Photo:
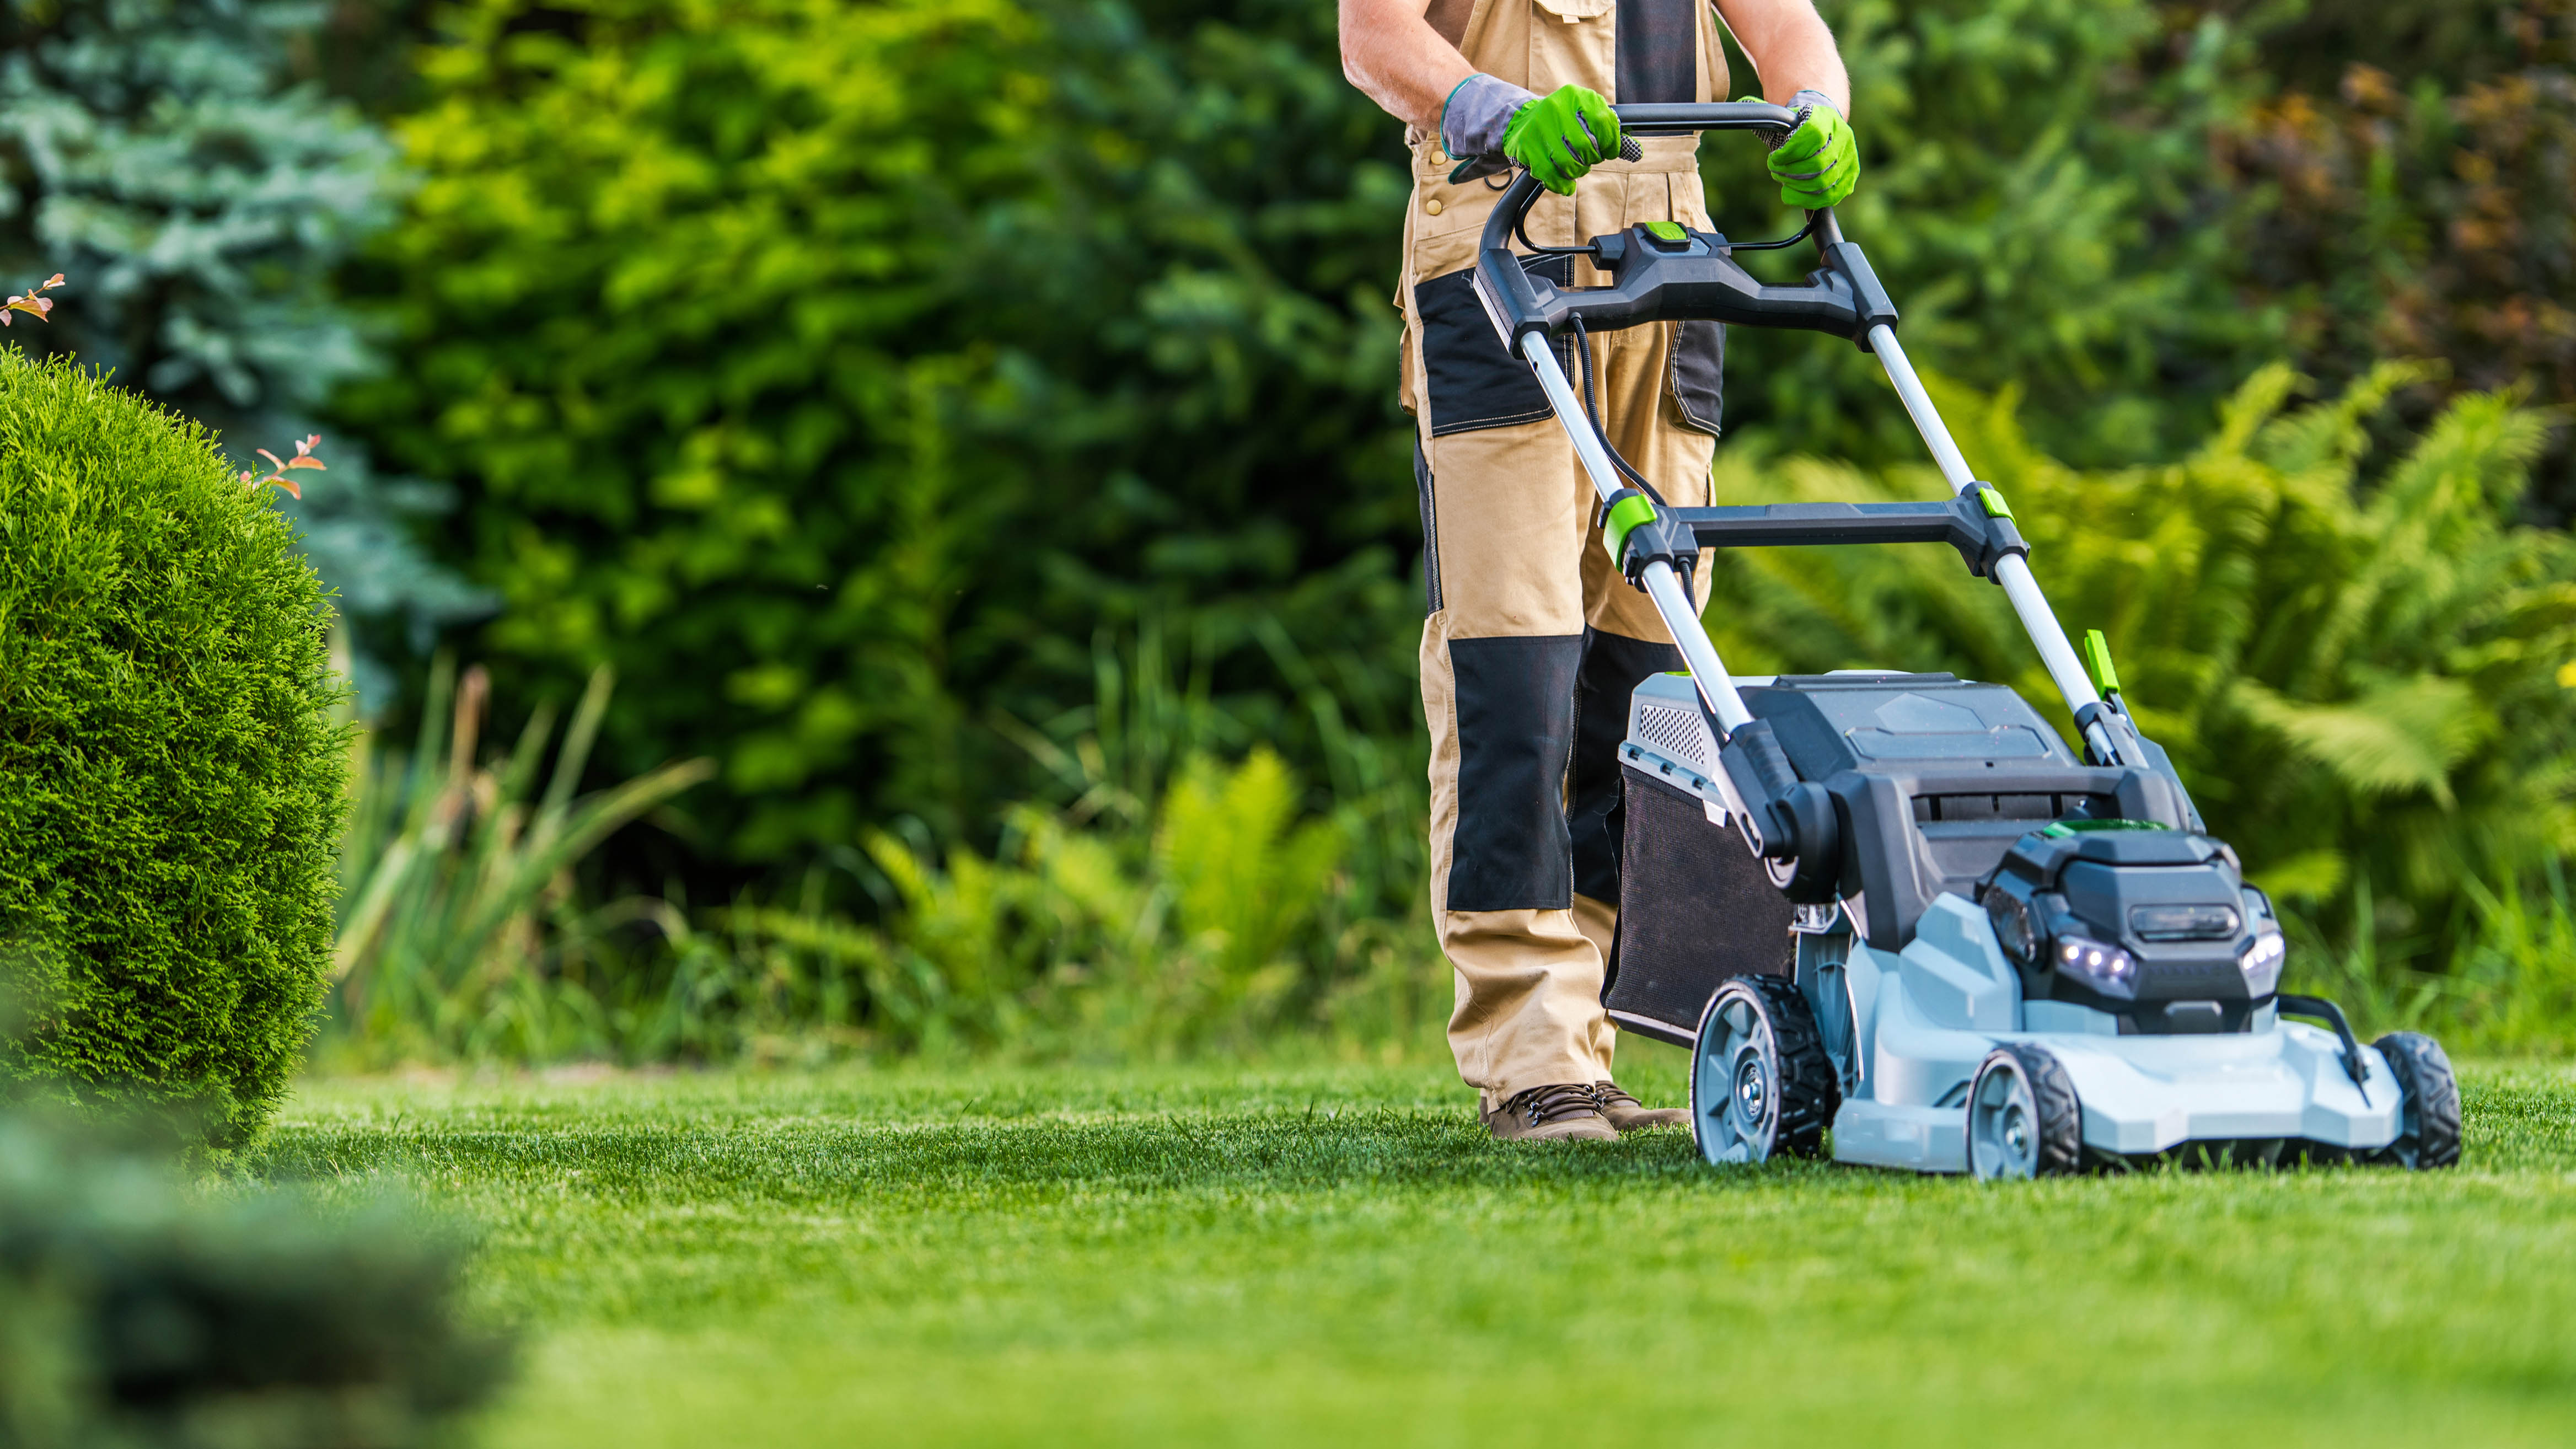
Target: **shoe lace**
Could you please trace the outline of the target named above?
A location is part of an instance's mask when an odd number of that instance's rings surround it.
[[[1605,1109],[1615,1106],[1641,1107],[1639,1100],[1612,1081],[1605,1081],[1591,1085],[1591,1092],[1598,1104]]]
[[[1505,1110],[1522,1114],[1529,1126],[1585,1115],[1598,1114],[1599,1105],[1590,1086],[1583,1084],[1559,1084],[1528,1089],[1507,1100]]]

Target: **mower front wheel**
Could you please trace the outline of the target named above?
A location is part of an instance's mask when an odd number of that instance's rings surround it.
[[[2072,1174],[2080,1170],[2082,1159],[2081,1105],[2061,1062],[2043,1047],[2016,1043],[1996,1047],[1984,1060],[1973,1079],[1967,1099],[1966,1146],[1969,1171],[1978,1179],[1995,1180]]]
[[[2386,1034],[2373,1043],[2396,1077],[2400,1090],[2400,1137],[2378,1155],[2378,1160],[2415,1171],[2455,1167],[2461,1157],[2461,1106],[2455,1075],[2445,1052],[2433,1038],[2413,1031]]]
[[[1791,978],[1750,974],[1725,981],[1711,999],[1698,1026],[1691,1077],[1691,1105],[1695,1140],[1709,1163],[1759,1164],[1775,1153],[1813,1157],[1821,1154],[1824,1134],[1840,1104],[1839,1082],[1810,1006]]]

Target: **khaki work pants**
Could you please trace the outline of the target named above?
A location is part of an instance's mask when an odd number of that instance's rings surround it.
[[[1441,945],[1455,972],[1455,1007],[1448,1034],[1462,1078],[1491,1106],[1529,1087],[1609,1078],[1614,1033],[1600,1003],[1615,922],[1620,798],[1615,754],[1633,686],[1649,673],[1683,666],[1649,600],[1622,579],[1600,543],[1594,490],[1525,363],[1508,355],[1468,288],[1472,256],[1494,193],[1480,181],[1452,187],[1435,141],[1418,144],[1405,288],[1405,400],[1419,423],[1417,474],[1424,529],[1427,616],[1421,643],[1421,688],[1431,735],[1431,901]],[[1676,506],[1706,504],[1716,427],[1719,331],[1713,324],[1664,324],[1594,336],[1589,343],[1604,424],[1614,446]],[[1527,229],[1537,245],[1567,245],[1638,222],[1667,219],[1707,227],[1692,140],[1648,140],[1644,160],[1597,167],[1570,198],[1543,197]],[[1560,278],[1588,286],[1604,280],[1576,261]],[[1580,364],[1569,341],[1559,355],[1580,390]]]

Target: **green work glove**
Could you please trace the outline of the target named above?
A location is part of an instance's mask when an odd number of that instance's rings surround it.
[[[1839,204],[1854,191],[1861,168],[1852,128],[1827,98],[1817,91],[1801,90],[1790,104],[1806,111],[1806,118],[1769,154],[1769,173],[1780,185],[1783,205],[1810,211]]]
[[[1549,191],[1571,195],[1576,180],[1607,157],[1619,154],[1622,138],[1618,119],[1603,96],[1583,87],[1566,84],[1551,94],[1531,100],[1513,115],[1503,134],[1502,150],[1511,161],[1527,168]]]

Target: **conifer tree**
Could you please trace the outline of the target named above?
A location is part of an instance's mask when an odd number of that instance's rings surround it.
[[[400,178],[391,141],[351,107],[292,77],[291,46],[322,19],[319,6],[276,0],[0,0],[0,280],[16,291],[59,271],[69,278],[45,324],[13,327],[10,340],[31,353],[66,352],[214,428],[239,466],[310,432],[329,391],[375,364],[365,336],[328,290],[332,271],[366,235],[390,220]],[[302,473],[303,497],[273,494],[293,518],[305,552],[369,640],[425,646],[439,624],[487,612],[486,597],[429,559],[413,540],[407,520],[448,507],[442,487],[374,472],[349,440],[326,440],[327,473]],[[366,695],[382,700],[389,680],[361,677]]]

